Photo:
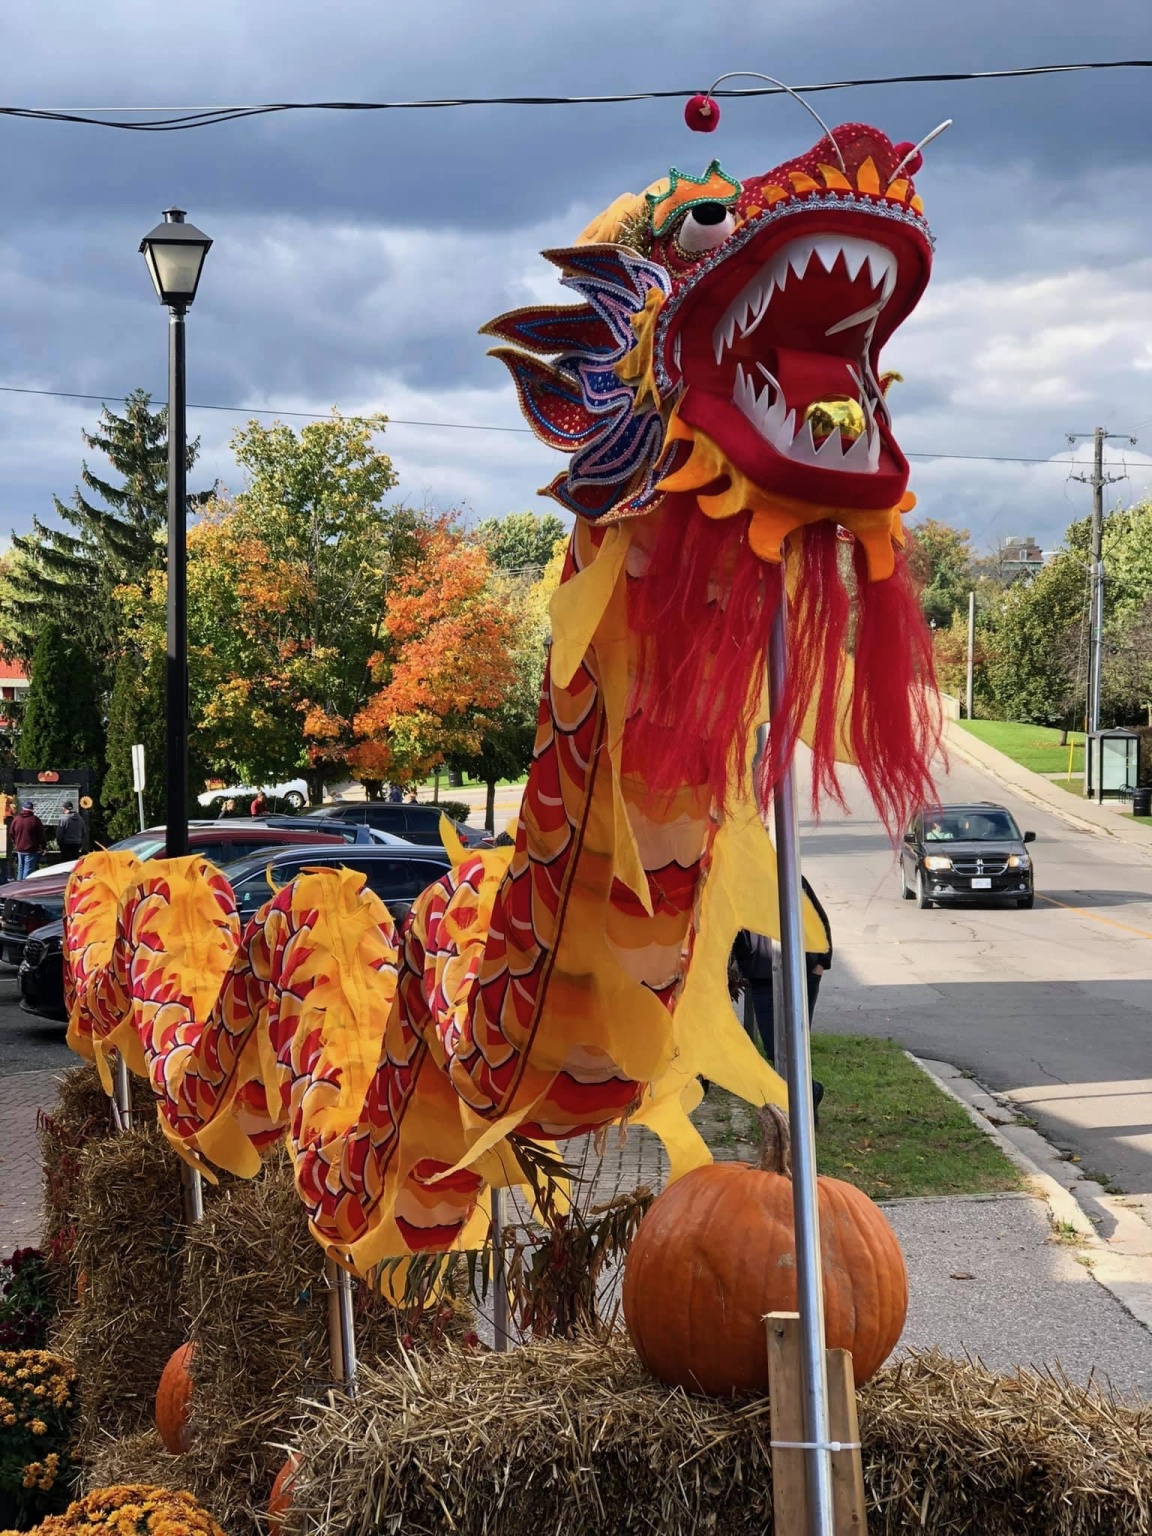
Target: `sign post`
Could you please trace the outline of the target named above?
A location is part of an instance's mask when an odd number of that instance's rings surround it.
[[[133,744],[131,750],[133,785],[133,789],[137,796],[140,831],[145,831],[145,816],[143,794],[146,782],[145,765],[145,752],[143,744]]]

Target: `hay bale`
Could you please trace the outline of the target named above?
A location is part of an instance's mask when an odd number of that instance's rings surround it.
[[[618,1532],[758,1536],[772,1530],[768,1400],[723,1402],[664,1388],[645,1374],[626,1339],[617,1334],[603,1341],[543,1342],[503,1355],[459,1350],[413,1355],[408,1362],[364,1373],[358,1398],[313,1406],[297,1441],[303,1459],[286,1528],[291,1536],[360,1536],[401,1530],[408,1536],[451,1530],[455,1536],[617,1536]],[[860,1392],[860,1409],[871,1536],[1026,1536],[1135,1536],[1149,1531],[1152,1511],[1152,1425],[1148,1413],[1050,1376],[998,1375],[974,1363],[929,1353],[887,1368]]]
[[[76,1368],[81,1409],[80,1444],[94,1443],[100,1434],[131,1434],[151,1425],[156,1387],[166,1359],[185,1336],[178,1304],[179,1258],[185,1237],[179,1160],[155,1126],[90,1143],[80,1152],[80,1176],[76,1192],[76,1265],[86,1273],[87,1285],[55,1341]]]
[[[73,1254],[76,1231],[76,1193],[80,1175],[80,1153],[92,1141],[106,1140],[114,1134],[109,1105],[94,1064],[84,1063],[63,1073],[58,1080],[57,1100],[51,1112],[41,1111],[37,1118],[37,1133],[41,1157],[44,1221],[43,1247],[49,1259],[54,1292],[59,1307],[66,1307],[74,1296],[77,1271]],[[156,1122],[156,1102],[147,1081],[131,1079],[135,1122],[138,1126]]]
[[[118,1439],[105,1435],[86,1448],[85,1469],[75,1496],[79,1497],[100,1488],[129,1484],[144,1484],[179,1491],[185,1487],[187,1473],[185,1459],[166,1452],[157,1430],[154,1429]]]
[[[187,1484],[209,1507],[231,1535],[257,1527],[300,1409],[300,1395],[325,1389],[331,1378],[328,1341],[328,1287],[321,1250],[309,1232],[287,1158],[278,1150],[256,1179],[224,1187],[188,1237],[181,1297],[190,1336],[195,1342],[191,1417],[192,1448],[185,1458]],[[356,1291],[356,1338],[360,1361],[380,1363],[398,1354],[398,1337],[410,1325],[391,1306],[359,1285]],[[471,1315],[455,1311],[452,1330],[458,1334],[472,1325]]]

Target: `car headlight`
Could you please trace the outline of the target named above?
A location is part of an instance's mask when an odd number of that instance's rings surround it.
[[[952,861],[949,857],[940,855],[930,855],[925,857],[924,862],[924,866],[926,870],[933,871],[950,870],[953,866]]]
[[[1013,854],[1008,857],[1007,864],[1007,868],[1020,869],[1025,869],[1030,867],[1030,859],[1029,855],[1025,853]]]

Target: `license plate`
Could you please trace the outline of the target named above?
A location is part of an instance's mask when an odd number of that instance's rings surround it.
[[[974,877],[971,882],[972,889],[979,889],[990,890],[992,886],[992,882],[991,878],[985,877]]]

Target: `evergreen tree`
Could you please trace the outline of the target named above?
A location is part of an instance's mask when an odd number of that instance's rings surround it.
[[[0,612],[0,640],[8,653],[29,661],[45,621],[54,621],[91,656],[104,687],[118,646],[117,615],[111,592],[118,586],[138,582],[163,565],[167,502],[167,411],[152,411],[148,393],[138,389],[127,398],[122,414],[103,408],[95,432],[82,434],[87,447],[104,455],[121,482],[96,473],[85,460],[82,467],[83,487],[77,487],[69,503],[54,497],[55,511],[63,526],[53,528],[35,517],[31,534],[13,537],[13,554],[4,575],[4,592]],[[188,450],[189,468],[194,463],[199,442],[192,442]],[[189,497],[190,508],[204,496]]]
[[[34,655],[19,744],[19,766],[27,770],[89,768],[99,781],[103,758],[103,732],[93,669],[86,651],[69,642],[57,623],[44,624]]]
[[[162,824],[165,813],[164,779],[166,743],[165,682],[165,657],[163,651],[153,650],[146,658],[131,648],[124,650],[118,663],[109,706],[107,733],[107,770],[101,801],[110,842],[129,836],[139,829],[138,801],[133,786],[131,747],[136,744],[144,745],[146,775],[144,803],[146,825]]]

